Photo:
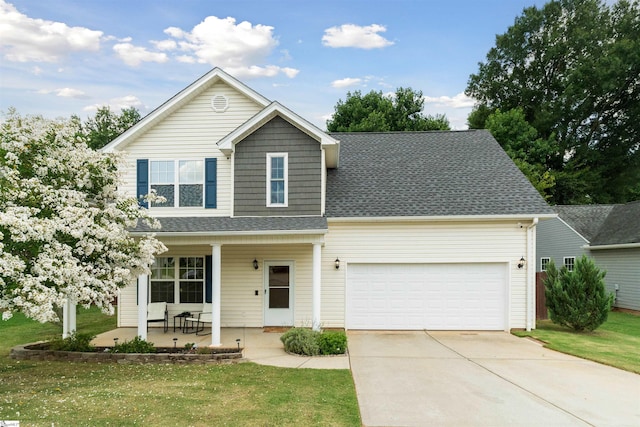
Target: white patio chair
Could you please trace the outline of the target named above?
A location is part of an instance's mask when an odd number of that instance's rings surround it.
[[[195,323],[195,335],[209,335],[207,334],[200,334],[198,333],[204,331],[204,327],[205,323],[212,324],[212,312],[201,312],[185,319],[185,328],[184,332],[187,333],[189,326],[188,327],[190,321],[191,325],[191,329]]]
[[[148,324],[152,322],[163,322],[164,326],[164,332],[166,333],[168,330],[168,317],[167,302],[154,302],[148,304],[147,319],[147,330],[148,328]]]

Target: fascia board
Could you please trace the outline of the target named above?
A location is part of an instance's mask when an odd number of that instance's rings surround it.
[[[210,71],[182,90],[154,110],[140,121],[100,150],[104,152],[111,152],[127,141],[142,133],[155,124],[169,113],[173,111],[201,92],[214,81],[221,80],[233,88],[251,99],[263,107],[269,105],[270,101],[219,68],[215,68]]]

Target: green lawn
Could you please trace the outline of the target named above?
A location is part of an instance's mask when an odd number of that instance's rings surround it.
[[[530,332],[519,331],[514,333],[519,336],[529,336],[544,342],[548,348],[640,374],[640,316],[619,312],[610,312],[607,322],[592,332],[577,333],[567,328],[556,325],[549,320],[537,322],[537,329]]]
[[[7,357],[11,346],[44,339],[60,333],[60,327],[38,324],[18,315],[7,322],[0,323],[0,420],[20,420],[22,426],[115,426],[142,425],[165,426],[173,425],[196,426],[226,425],[231,426],[271,426],[294,425],[361,426],[354,384],[349,370],[284,369],[248,363],[228,365],[135,365],[13,361]],[[78,332],[100,333],[115,327],[114,320],[93,309],[78,313]]]

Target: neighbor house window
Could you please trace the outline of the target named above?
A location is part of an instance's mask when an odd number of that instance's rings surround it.
[[[185,303],[203,303],[204,299],[204,257],[157,257],[151,268],[150,287],[150,302]]]
[[[288,203],[288,153],[267,153],[267,206],[272,207],[286,207]]]
[[[166,202],[152,204],[156,207],[199,207],[203,206],[204,173],[204,165],[202,160],[172,160],[168,161],[150,161],[150,189],[156,191],[157,195],[162,196],[166,199]]]
[[[550,258],[548,257],[541,257],[541,271],[547,271],[548,266],[550,262]]]
[[[564,265],[564,267],[566,267],[568,271],[572,271],[574,270],[575,262],[575,257],[564,257],[563,261]]]

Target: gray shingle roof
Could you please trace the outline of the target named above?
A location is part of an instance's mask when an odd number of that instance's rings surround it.
[[[487,130],[472,130],[468,131],[357,133],[331,133],[340,143],[340,168],[328,170],[327,183],[327,217],[441,216],[464,215],[532,215],[553,214],[552,210],[514,164]]]
[[[146,232],[167,233],[171,232],[224,234],[230,232],[249,232],[272,231],[292,232],[297,231],[326,231],[328,227],[326,218],[322,217],[239,217],[235,218],[225,217],[163,217],[158,219],[163,227],[157,231],[139,223],[133,232]]]
[[[615,205],[559,205],[553,207],[554,211],[558,213],[559,217],[590,242],[595,238],[607,217],[613,209]]]
[[[592,246],[617,244],[640,243],[640,201],[636,201],[620,205],[615,205],[609,214],[595,237],[591,243]]]

